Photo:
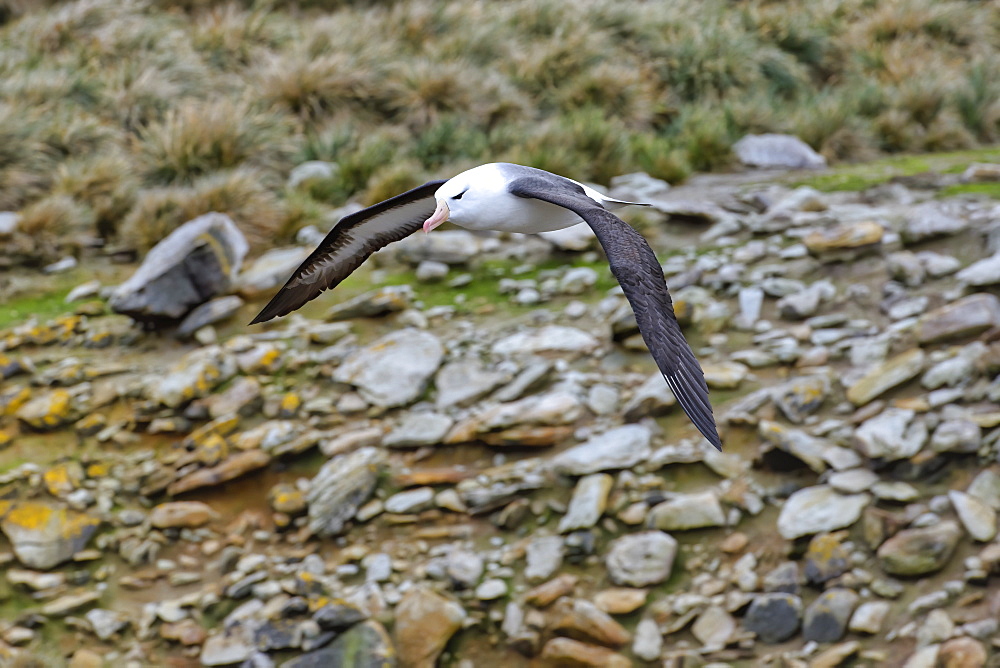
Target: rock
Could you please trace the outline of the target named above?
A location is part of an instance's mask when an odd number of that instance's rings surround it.
[[[991,328],[1000,326],[1000,298],[990,293],[976,293],[965,297],[927,313],[920,320],[917,326],[916,335],[920,345],[933,344],[952,339],[971,337]]]
[[[797,596],[784,593],[768,593],[755,596],[744,618],[743,622],[746,629],[756,634],[761,641],[771,644],[781,642],[791,637],[798,630],[802,613],[802,600]]]
[[[24,565],[30,568],[46,570],[71,559],[84,548],[101,524],[100,519],[59,506],[37,501],[0,501],[0,512],[3,516],[0,522],[0,527],[10,542],[17,559]]]
[[[857,641],[850,641],[834,645],[818,653],[809,663],[809,668],[839,668],[837,667],[848,665],[854,656],[858,654],[861,649],[861,644]]]
[[[456,406],[465,406],[473,403],[510,379],[510,374],[498,370],[493,366],[484,365],[481,360],[470,358],[464,358],[444,364],[435,377],[435,386],[437,391],[436,404],[440,410]]]
[[[252,629],[239,622],[225,626],[221,632],[208,636],[201,650],[200,658],[202,666],[224,666],[242,662],[248,659],[255,650],[252,635]]]
[[[760,135],[746,135],[733,145],[733,149],[741,163],[745,165],[763,168],[816,169],[826,167],[826,159],[797,137],[785,134],[768,133]]]
[[[267,466],[271,461],[271,456],[259,450],[249,450],[230,456],[217,465],[197,470],[171,483],[167,488],[167,493],[175,496],[198,488],[217,485],[239,477],[251,471]]]
[[[585,410],[583,403],[575,393],[557,390],[545,394],[532,396],[513,402],[501,404],[489,404],[481,411],[458,423],[444,439],[444,443],[461,443],[479,440],[495,445],[541,446],[552,445],[573,433],[571,428],[557,426],[570,424],[582,416]]]
[[[1000,282],[1000,252],[973,263],[960,271],[955,275],[959,282],[972,286],[986,286],[995,285]]]
[[[649,376],[635,392],[626,405],[624,411],[626,420],[634,422],[643,417],[662,415],[678,402],[661,374],[657,372]]]
[[[439,655],[451,637],[461,626],[466,617],[466,613],[460,605],[449,599],[424,587],[416,587],[406,592],[395,610],[395,627],[394,632],[400,665],[404,667],[420,667],[433,668]]]
[[[619,405],[620,396],[617,388],[611,385],[601,383],[592,386],[589,390],[586,401],[588,408],[597,415],[610,415],[616,412]]]
[[[415,271],[415,275],[418,281],[424,283],[433,283],[442,281],[446,278],[450,270],[448,265],[444,263],[426,260],[419,263]]]
[[[614,480],[609,474],[598,473],[585,476],[579,480],[573,493],[567,512],[560,521],[558,529],[560,533],[581,529],[587,529],[594,526],[603,514],[607,503],[607,499],[612,487]]]
[[[815,315],[821,304],[834,298],[836,294],[836,288],[828,281],[822,280],[816,282],[804,289],[780,298],[777,305],[781,317],[787,320],[802,320]]]
[[[430,487],[421,487],[414,489],[408,490],[397,493],[389,497],[385,502],[385,511],[392,513],[414,513],[429,508],[432,504],[434,497],[434,489]]]
[[[834,472],[827,478],[827,483],[837,491],[846,494],[850,494],[862,492],[867,490],[879,480],[878,475],[867,469],[854,468],[849,470]]]
[[[647,524],[652,528],[660,529],[664,531],[683,530],[721,526],[725,525],[725,514],[716,494],[710,491],[686,494],[677,494],[652,508],[647,518]]]
[[[852,223],[844,223],[812,231],[803,238],[803,242],[810,252],[816,255],[825,255],[845,251],[852,251],[875,246],[881,242],[885,233],[884,228],[876,221],[861,221]]]
[[[183,320],[178,327],[177,334],[183,337],[190,336],[203,327],[223,321],[235,315],[244,305],[243,299],[235,295],[229,295],[212,299],[194,308]]]
[[[910,251],[900,251],[889,255],[886,259],[887,268],[891,277],[909,287],[916,287],[921,285],[926,277],[926,270],[924,265],[916,254]]]
[[[862,511],[870,502],[869,494],[840,495],[827,485],[818,485],[799,490],[790,496],[783,506],[777,524],[779,532],[783,538],[789,540],[812,534],[831,531],[850,526],[859,519]]]
[[[987,183],[1000,181],[1000,164],[992,163],[971,163],[961,175],[961,181],[964,183]]]
[[[548,641],[542,649],[541,656],[546,665],[561,666],[578,666],[598,668],[629,668],[632,664],[625,656],[605,648],[563,637],[556,637]]]
[[[836,642],[845,634],[847,626],[858,600],[858,594],[852,590],[843,588],[834,588],[825,591],[806,609],[803,624],[803,635],[805,639],[820,642]]]
[[[320,649],[304,653],[283,663],[281,668],[326,668],[334,666],[356,666],[360,668],[393,668],[396,664],[396,653],[389,635],[381,624],[376,621],[369,620],[353,626],[335,639],[332,643]],[[405,665],[428,666],[434,663],[415,663]]]
[[[233,377],[237,371],[236,363],[232,356],[213,346],[206,348],[200,348],[186,355],[166,372],[150,376],[147,380],[145,392],[149,399],[170,408],[175,408],[190,401],[207,395],[219,385]]]
[[[1000,510],[1000,475],[992,469],[986,469],[977,474],[967,489],[967,493],[985,503],[995,510]]]
[[[663,637],[655,621],[649,618],[644,618],[637,624],[632,649],[633,653],[639,658],[645,661],[654,661],[659,657],[663,647]]]
[[[535,587],[525,593],[525,602],[536,607],[546,607],[556,600],[572,593],[579,579],[575,576],[567,574],[563,574]]]
[[[748,367],[738,362],[730,361],[714,364],[703,364],[703,370],[706,382],[711,389],[736,389],[748,375],[749,371]]]
[[[771,392],[771,397],[775,404],[784,416],[791,422],[797,424],[802,424],[808,416],[817,412],[830,392],[830,381],[828,377],[819,374],[800,377],[774,388]]]
[[[171,528],[195,528],[203,525],[218,515],[209,506],[201,502],[193,501],[179,501],[159,504],[151,511],[150,518],[151,525],[159,529]]]
[[[15,212],[7,211],[2,211],[0,214],[0,238],[5,238],[11,236],[17,231],[20,220],[20,214]]]
[[[559,249],[564,251],[581,252],[598,245],[596,236],[591,228],[585,222],[562,229],[539,233],[539,236]]]
[[[805,556],[806,561],[804,570],[806,579],[811,584],[820,585],[841,575],[847,571],[849,563],[849,554],[842,544],[841,539],[837,534],[819,534],[812,538]]]
[[[235,280],[248,249],[246,239],[229,217],[220,213],[208,213],[181,225],[148,252],[142,264],[130,278],[115,289],[108,300],[114,312],[125,314],[140,322],[178,321],[195,307],[228,290]]]
[[[493,344],[492,349],[493,354],[503,356],[534,354],[545,352],[565,352],[588,353],[592,352],[598,347],[599,343],[593,336],[577,328],[557,325],[549,325],[544,327],[520,332],[504,337]]]
[[[772,593],[778,592],[782,593],[797,594],[801,588],[802,580],[797,562],[792,561],[785,561],[774,568],[763,578],[763,588],[765,592]]]
[[[955,522],[947,520],[931,526],[907,529],[901,531],[884,542],[877,551],[877,558],[882,569],[891,575],[906,576],[914,576],[926,574],[939,570],[945,566],[951,557],[962,534],[961,530]]]
[[[336,304],[326,312],[325,319],[329,321],[339,321],[357,318],[378,317],[390,313],[402,311],[410,306],[413,296],[412,288],[408,285],[382,287],[362,294],[343,302]]]
[[[646,589],[622,588],[609,588],[596,593],[593,598],[594,604],[603,611],[613,615],[629,614],[643,606],[648,598]]]
[[[846,395],[849,401],[858,406],[866,404],[878,397],[890,389],[908,381],[920,374],[923,369],[926,356],[922,349],[916,348],[900,354],[875,367],[856,382],[848,389]]]
[[[494,600],[506,595],[508,592],[507,584],[502,579],[492,578],[483,581],[475,590],[475,594],[476,598],[482,601],[489,601]]]
[[[460,549],[454,549],[449,554],[447,559],[446,572],[453,584],[458,588],[470,588],[476,585],[483,574],[484,564],[482,557],[473,552]]]
[[[533,582],[545,580],[553,576],[562,564],[564,549],[564,542],[562,536],[539,536],[531,539],[526,549],[526,566],[524,574],[527,580]]]
[[[385,436],[382,442],[385,447],[417,447],[440,444],[455,422],[449,417],[439,413],[421,412],[408,414],[398,426]]]
[[[890,604],[885,601],[867,601],[861,603],[854,612],[849,622],[848,628],[854,632],[874,635],[881,632],[884,622],[890,611]]]
[[[424,391],[431,377],[439,367],[445,353],[438,339],[432,334],[419,330],[409,328],[390,333],[369,346],[350,354],[334,372],[334,381],[347,383],[357,386],[365,400],[378,406],[393,407],[407,404],[417,399]]]
[[[23,423],[32,429],[39,431],[51,431],[67,425],[79,419],[85,410],[85,396],[67,389],[57,388],[40,394],[30,399],[18,408],[15,413],[16,417]]]
[[[311,251],[309,248],[298,247],[269,249],[249,263],[236,280],[235,287],[240,294],[247,298],[253,298],[265,295],[283,285],[298,266],[307,258]]]
[[[551,465],[557,471],[572,475],[583,475],[608,470],[629,468],[649,457],[651,453],[650,443],[651,435],[649,429],[644,426],[632,424],[612,429],[585,442],[562,452],[552,459]]]
[[[305,493],[293,484],[289,483],[279,483],[272,487],[268,494],[268,500],[271,507],[275,512],[284,513],[288,515],[297,515],[303,513],[307,508],[307,501]]]
[[[670,535],[661,531],[648,531],[641,533],[624,535],[614,540],[608,548],[606,561],[609,577],[615,584],[639,587],[654,585],[664,581],[670,576],[677,550],[677,541]]]
[[[691,627],[692,634],[705,647],[724,647],[733,636],[736,631],[736,622],[728,612],[719,606],[711,605],[700,614]]]
[[[669,183],[661,179],[655,178],[644,172],[636,172],[612,177],[609,183],[611,196],[617,199],[634,202],[643,202],[663,196],[669,191],[670,187]]]
[[[933,202],[928,202],[914,208],[905,222],[901,234],[904,241],[909,244],[913,244],[929,239],[942,236],[954,235],[967,229],[969,222],[953,214],[947,209],[947,205]]]
[[[941,644],[938,654],[938,665],[942,668],[981,668],[986,665],[988,656],[983,644],[976,639],[965,636],[961,636],[947,640]]]
[[[962,524],[973,539],[982,542],[991,541],[997,534],[997,520],[995,510],[975,496],[956,490],[948,491],[948,496]]]
[[[248,417],[257,413],[263,402],[261,383],[254,377],[239,377],[221,393],[205,398],[204,403],[208,409],[209,416],[214,419],[232,415]]]
[[[358,509],[371,495],[374,490],[378,474],[384,463],[384,455],[375,447],[364,447],[354,452],[336,457],[326,462],[313,479],[308,493],[309,505],[309,527],[315,534],[331,536],[340,534],[349,520],[353,518]]]
[[[557,631],[563,631],[571,635],[595,641],[603,645],[614,647],[618,647],[628,642],[630,638],[628,631],[606,613],[597,608],[593,603],[579,599],[561,599],[557,604],[553,614],[554,620],[551,627]]]
[[[891,461],[912,457],[920,451],[927,439],[927,429],[922,419],[915,417],[915,411],[903,408],[889,408],[862,423],[854,432],[854,440],[857,448],[868,458],[878,458]]]
[[[196,622],[192,619],[185,619],[181,621],[173,623],[164,623],[160,628],[160,636],[165,639],[176,641],[185,646],[194,646],[203,644],[207,636],[206,631]]]
[[[758,432],[762,439],[776,448],[790,454],[804,463],[817,473],[821,473],[831,466],[842,468],[846,465],[857,465],[858,462],[845,462],[846,456],[858,458],[853,452],[836,446],[828,441],[812,436],[800,429],[791,428],[779,423],[768,420],[759,420]]]
[[[334,177],[339,171],[340,167],[335,163],[319,160],[309,160],[296,165],[289,174],[287,182],[287,188],[291,190],[298,189],[301,185],[316,181],[328,180]]]
[[[977,423],[967,419],[960,418],[942,421],[935,429],[930,440],[930,448],[936,452],[976,453],[979,449],[982,441],[981,429]]]
[[[930,251],[920,251],[916,255],[927,274],[932,278],[937,278],[955,273],[961,267],[961,263],[957,258]]]
[[[940,388],[944,386],[953,387],[958,385],[975,375],[976,355],[961,353],[935,364],[924,373],[921,379],[921,385],[925,388],[931,390]]]
[[[96,636],[103,641],[108,641],[115,635],[127,627],[130,622],[129,618],[124,614],[116,611],[95,608],[88,611],[84,616]]]
[[[439,230],[432,234],[417,234],[411,235],[397,242],[391,247],[398,258],[415,266],[423,261],[433,261],[451,265],[466,264],[481,253],[483,242],[479,237],[465,230]]]
[[[559,292],[563,294],[578,295],[590,290],[597,283],[598,277],[597,271],[590,267],[574,267],[567,270],[559,280]]]

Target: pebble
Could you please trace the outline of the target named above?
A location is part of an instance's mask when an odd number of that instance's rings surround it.
[[[890,612],[891,605],[886,601],[864,601],[856,608],[849,621],[848,628],[854,632],[875,635],[882,631],[884,623]]]
[[[608,495],[611,490],[614,480],[609,474],[598,473],[582,477],[578,482],[575,488],[566,514],[560,520],[558,530],[562,533],[580,529],[586,529],[594,526],[603,514],[606,507]]]
[[[507,585],[503,580],[494,578],[485,580],[476,588],[475,593],[476,597],[480,600],[487,601],[494,600],[506,595],[508,590]]]
[[[845,633],[850,619],[858,600],[858,594],[852,590],[843,588],[833,588],[825,591],[806,609],[803,624],[803,637],[807,640],[827,643],[839,641]]]
[[[961,530],[955,522],[946,520],[928,527],[905,529],[890,538],[879,547],[877,554],[880,566],[889,574],[903,576],[916,576],[937,571],[944,567],[950,559],[962,534]]]
[[[610,578],[615,584],[642,587],[657,584],[666,580],[670,575],[677,550],[677,541],[667,533],[660,531],[648,531],[646,532],[624,535],[612,541],[607,553],[606,564]]]
[[[986,503],[974,496],[957,490],[948,491],[948,496],[964,528],[974,540],[982,542],[990,541],[997,535],[997,522],[996,511]]]
[[[827,485],[818,485],[797,491],[785,502],[778,519],[778,530],[782,537],[788,540],[811,534],[836,530],[850,526],[860,518],[862,510],[869,504],[870,497],[866,494],[841,495]]]
[[[685,494],[678,494],[650,509],[647,519],[647,523],[650,527],[666,531],[685,530],[721,526],[725,525],[725,515],[716,493],[708,492]]]
[[[799,628],[802,612],[802,600],[797,596],[784,593],[768,593],[755,596],[746,613],[743,622],[746,629],[756,634],[761,641],[770,644],[781,642],[791,637]]]

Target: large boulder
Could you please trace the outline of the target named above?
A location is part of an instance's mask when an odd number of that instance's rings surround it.
[[[181,225],[149,251],[142,264],[130,278],[115,289],[109,301],[113,310],[145,323],[167,322],[180,320],[195,307],[228,290],[236,278],[248,249],[247,240],[229,217],[220,213],[208,213]]]
[[[737,157],[744,165],[766,168],[818,169],[826,166],[825,158],[796,136],[769,133],[761,135],[746,135],[732,146]]]

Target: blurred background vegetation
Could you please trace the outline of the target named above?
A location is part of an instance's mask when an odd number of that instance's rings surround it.
[[[510,160],[597,182],[637,169],[674,182],[694,171],[726,168],[732,143],[747,133],[773,131],[795,133],[832,161],[859,161],[888,153],[954,150],[994,143],[1000,138],[1000,8],[996,1],[950,0],[678,0],[671,2],[588,0],[440,1],[261,3],[82,0],[71,2],[0,0],[0,210],[21,211],[21,229],[43,240],[85,233],[128,247],[145,250],[182,222],[211,209],[229,212],[257,247],[281,242],[352,197],[368,203],[485,161]],[[294,191],[285,185],[291,168],[305,160],[334,161],[340,171]]]

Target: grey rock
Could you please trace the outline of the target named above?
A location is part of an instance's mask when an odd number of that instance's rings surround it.
[[[255,377],[239,377],[221,393],[207,397],[205,401],[209,414],[213,419],[232,414],[244,416],[249,416],[257,412],[262,403],[262,391],[260,382]]]
[[[440,230],[430,234],[414,234],[396,243],[391,247],[399,258],[414,265],[424,261],[432,261],[452,265],[464,264],[480,254],[482,247],[482,240],[470,232],[462,230]]]
[[[412,288],[408,285],[386,286],[364,293],[346,301],[335,305],[328,310],[325,316],[326,320],[335,321],[366,317],[376,317],[404,310],[410,306],[413,296]]]
[[[218,633],[208,636],[201,650],[200,659],[203,666],[224,666],[242,662],[249,658],[255,648],[252,629],[242,623],[237,622],[226,626]]]
[[[624,535],[614,540],[609,547],[606,560],[609,577],[615,584],[637,587],[643,587],[658,584],[669,578],[677,551],[677,541],[670,535],[661,531],[647,531],[641,533]]]
[[[251,298],[264,295],[284,284],[292,273],[309,255],[311,249],[303,247],[288,247],[269,250],[247,264],[236,280],[235,287],[241,295]]]
[[[292,190],[296,189],[303,184],[307,184],[312,181],[327,180],[333,178],[339,171],[339,166],[335,163],[318,160],[311,160],[299,164],[292,169],[287,180],[287,187]]]
[[[759,286],[741,288],[738,294],[739,313],[735,321],[738,326],[745,329],[751,329],[758,320],[759,320],[764,299],[764,292]]]
[[[823,592],[805,611],[803,626],[803,635],[805,639],[818,642],[835,642],[841,639],[846,632],[847,626],[858,600],[858,594],[852,590],[843,588],[834,588]]]
[[[246,239],[229,217],[219,213],[209,213],[183,224],[152,248],[134,274],[112,292],[108,302],[112,309],[142,322],[178,321],[195,307],[226,291],[232,286],[248,249]]]
[[[650,443],[651,435],[649,429],[641,425],[626,425],[608,431],[561,453],[552,459],[551,464],[556,471],[573,475],[583,475],[600,471],[629,468],[649,457],[651,453]]]
[[[600,383],[593,386],[588,390],[587,401],[588,408],[597,415],[608,415],[614,413],[618,408],[620,396],[616,386]]]
[[[475,594],[476,598],[482,601],[487,601],[494,600],[506,595],[508,591],[507,585],[504,580],[497,578],[492,578],[484,580],[476,589]]]
[[[736,631],[736,622],[726,610],[716,605],[711,605],[702,612],[692,625],[691,630],[697,640],[707,647],[725,647]]]
[[[741,163],[750,166],[766,168],[817,169],[826,167],[826,159],[799,138],[791,135],[769,133],[760,135],[746,135],[733,145],[733,149]]]
[[[924,264],[916,254],[910,251],[900,251],[889,255],[886,259],[887,268],[891,277],[910,287],[917,287],[924,282],[927,272]]]
[[[316,535],[333,536],[342,533],[347,522],[354,516],[358,508],[372,495],[379,471],[384,463],[384,455],[375,447],[364,447],[354,452],[333,458],[324,465],[312,480],[308,495],[309,505],[308,509],[309,527]]]
[[[576,252],[584,251],[599,244],[591,227],[583,222],[563,229],[540,233],[540,236],[560,250]]]
[[[396,493],[385,500],[385,511],[392,513],[411,513],[420,511],[429,508],[432,504],[434,497],[434,489],[430,487],[422,487]]]
[[[494,354],[504,356],[531,354],[546,352],[566,352],[589,353],[596,349],[600,343],[593,336],[577,328],[557,325],[549,325],[541,328],[523,331],[505,337],[494,343],[492,350]]]
[[[663,647],[663,637],[656,622],[650,618],[644,618],[637,624],[633,641],[632,650],[635,655],[644,661],[654,661],[659,658]]]
[[[788,540],[811,534],[830,531],[850,526],[859,519],[862,511],[870,502],[869,494],[840,495],[827,485],[819,485],[799,490],[790,496],[782,508],[777,524],[779,533]]]
[[[771,390],[771,397],[782,414],[791,422],[797,424],[802,424],[808,416],[817,412],[827,397],[830,391],[830,380],[827,376],[815,374],[800,377],[785,383]]]
[[[926,357],[925,353],[918,347],[899,354],[873,368],[848,388],[846,393],[847,399],[859,407],[866,404],[891,389],[912,379],[922,372]]]
[[[120,612],[98,608],[87,611],[84,616],[96,636],[101,640],[107,641],[112,638],[115,634],[123,630],[130,622],[128,616]]]
[[[435,383],[437,391],[436,404],[439,409],[450,408],[454,406],[465,406],[475,402],[502,384],[510,380],[510,374],[499,370],[494,366],[484,365],[479,359],[463,358],[443,364],[436,376]],[[551,367],[545,363],[546,370]],[[517,399],[516,395],[510,399]]]
[[[564,539],[560,536],[543,536],[533,538],[528,544],[526,551],[526,560],[525,577],[531,582],[547,580],[558,571],[562,564],[564,552]]]
[[[961,266],[961,261],[954,257],[930,251],[921,251],[916,254],[929,277],[936,278],[952,274],[959,270]]]
[[[369,620],[352,627],[337,638],[330,644],[320,649],[304,653],[283,663],[281,668],[328,668],[332,666],[355,666],[359,668],[395,668],[397,660],[393,644],[386,630],[377,621]]]
[[[427,332],[410,328],[394,332],[379,339],[369,346],[349,354],[333,374],[334,380],[357,386],[365,400],[378,406],[389,407],[405,405],[417,399],[424,391],[431,377],[437,371],[445,353],[437,337]]]
[[[424,283],[429,283],[442,281],[447,277],[449,270],[449,266],[445,263],[427,260],[419,263],[415,272],[417,280]]]
[[[711,491],[688,494],[678,494],[655,506],[649,511],[647,522],[650,527],[667,531],[695,529],[699,528],[723,526],[725,522],[725,514],[717,496]]]
[[[1000,476],[992,469],[985,469],[975,476],[972,482],[967,489],[967,493],[979,499],[995,510],[1000,510]]]
[[[65,303],[71,303],[85,299],[88,299],[97,296],[101,290],[102,284],[99,279],[94,279],[81,284],[73,288],[67,295],[64,300]],[[0,216],[4,215],[0,212]]]
[[[1000,325],[1000,298],[990,293],[976,293],[962,298],[925,314],[918,323],[916,334],[918,341],[922,344],[938,343],[946,340],[973,336],[993,327]]]
[[[216,346],[197,349],[186,355],[176,364],[164,373],[153,374],[145,381],[145,392],[147,397],[153,401],[171,408],[175,408],[193,399],[204,396],[237,374],[237,366],[234,357]]]
[[[610,181],[610,193],[612,197],[626,201],[643,202],[660,197],[668,193],[670,188],[669,183],[661,179],[655,178],[644,172],[636,172],[613,177]]]
[[[815,315],[822,303],[831,300],[836,295],[836,290],[832,283],[824,280],[815,282],[803,290],[785,296],[778,300],[777,305],[780,313],[783,318],[791,320],[801,320]]]
[[[1000,252],[973,263],[956,274],[956,278],[961,282],[967,285],[976,286],[985,286],[994,285],[1000,282]]]
[[[235,295],[229,295],[210,300],[194,308],[184,319],[178,327],[177,334],[181,336],[189,336],[202,327],[226,320],[236,314],[244,304],[243,299]]]
[[[561,293],[575,295],[581,294],[591,289],[596,283],[598,279],[597,271],[590,267],[574,267],[567,270],[559,280],[559,289]]]
[[[891,461],[912,457],[920,451],[927,439],[927,429],[922,419],[916,417],[914,411],[901,408],[888,408],[864,422],[855,430],[854,439],[857,447],[866,457],[883,459]]]
[[[773,568],[763,579],[763,588],[765,592],[772,593],[798,594],[802,584],[803,580],[797,563],[793,561],[786,561]]]
[[[921,385],[925,388],[931,390],[946,386],[953,387],[971,379],[975,374],[975,364],[978,357],[978,346],[969,346],[950,358],[937,362],[925,372],[921,379]]]
[[[867,601],[861,603],[853,613],[848,625],[849,630],[858,633],[864,633],[872,635],[880,633],[891,608],[890,602],[884,601]]]
[[[581,529],[587,529],[593,527],[604,512],[614,480],[611,476],[603,473],[597,473],[582,477],[575,487],[566,515],[561,518],[558,529],[560,533]]]
[[[802,600],[797,596],[784,593],[769,593],[757,595],[753,600],[743,620],[746,629],[756,634],[761,641],[771,644],[781,642],[791,637],[798,630],[802,613]]]
[[[956,490],[948,491],[948,496],[962,524],[973,539],[984,543],[991,540],[997,535],[997,522],[996,511],[986,503],[973,495]]]
[[[439,413],[427,412],[415,412],[407,415],[399,425],[383,438],[383,445],[387,447],[417,447],[440,444],[454,423],[450,417]]]
[[[449,552],[446,564],[446,573],[454,585],[459,588],[471,588],[479,582],[484,570],[484,562],[481,556],[475,553],[464,549],[454,549]]]
[[[661,415],[677,404],[676,398],[664,380],[663,375],[658,372],[651,375],[636,390],[632,397],[627,403],[624,410],[626,420],[633,422],[643,417]]]
[[[982,434],[979,425],[969,419],[957,418],[943,421],[938,424],[931,436],[930,447],[936,452],[947,452],[974,453],[978,451],[982,442]]]
[[[98,518],[41,501],[14,502],[0,520],[0,528],[9,540],[15,555],[21,564],[34,569],[47,570],[69,560],[86,546],[101,524]]]
[[[361,563],[365,570],[365,578],[366,582],[384,582],[389,580],[393,569],[391,556],[384,552],[370,553],[363,558]]]
[[[877,558],[882,569],[891,575],[906,576],[916,576],[934,572],[944,567],[949,561],[963,532],[954,521],[946,520],[931,526],[902,530],[887,540],[877,549]]]
[[[904,223],[902,231],[902,238],[907,243],[915,243],[937,237],[957,234],[967,229],[969,225],[968,221],[954,214],[947,205],[934,202],[919,205],[912,210]]]
[[[20,220],[20,214],[9,211],[2,211],[0,214],[0,237],[8,237],[12,235],[17,231]]]
[[[843,493],[849,494],[862,492],[868,489],[879,480],[878,475],[867,469],[857,468],[844,471],[833,472],[827,480],[827,483],[837,491]]]

